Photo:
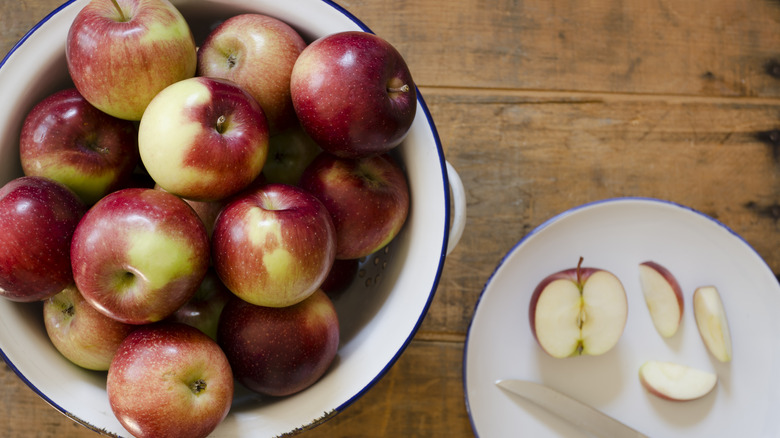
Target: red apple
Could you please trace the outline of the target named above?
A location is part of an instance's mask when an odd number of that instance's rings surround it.
[[[27,176],[12,180],[0,188],[0,295],[13,301],[29,302],[43,300],[60,292],[73,281],[69,248],[74,231],[85,211],[85,207],[76,194],[62,185],[46,178]]]
[[[137,131],[133,122],[116,118],[97,109],[84,99],[74,87],[54,93],[36,105],[25,118],[20,138],[20,154],[22,167],[26,175],[47,177],[63,184],[75,192],[87,205],[91,205],[108,193],[128,184],[131,176],[138,162]]]
[[[316,291],[327,275],[334,261],[336,246],[334,226],[328,211],[313,195],[297,187],[283,184],[267,184],[242,193],[229,203],[222,211],[216,221],[212,238],[212,256],[214,267],[222,280],[231,292],[250,303],[272,307],[284,307],[300,302]]]
[[[226,203],[222,200],[218,201],[196,201],[188,199],[182,199],[194,210],[205,226],[209,237],[210,238],[212,234],[214,224],[219,213]],[[166,191],[157,184],[153,182],[152,185],[154,189]]]
[[[43,312],[45,329],[52,343],[59,352],[69,360],[77,365],[88,369],[102,371],[108,370],[114,355],[122,342],[136,326],[117,321],[98,311],[83,298],[75,285],[70,285],[61,292],[45,300],[43,304]]]
[[[336,259],[328,275],[320,287],[328,296],[332,298],[344,291],[349,287],[359,272],[360,261],[356,259]]]
[[[711,392],[717,384],[718,378],[715,373],[672,362],[650,360],[640,365],[639,376],[641,384],[650,393],[665,400],[678,401],[686,401],[698,399]]]
[[[131,333],[120,346],[108,370],[106,388],[111,409],[121,424],[137,438],[179,437],[186,438],[202,438],[208,436],[226,417],[231,406],[234,389],[233,375],[226,357],[216,342],[195,328],[179,323],[158,323],[140,327]]]
[[[260,175],[268,153],[268,126],[262,109],[248,93],[233,83],[225,80],[202,77],[197,77],[178,82],[162,90],[150,103],[140,122],[139,129],[139,149],[142,162],[148,172],[158,185],[167,191],[184,198],[200,201],[218,201],[233,195],[246,187]]]
[[[532,333],[542,349],[553,357],[560,358],[576,355],[601,355],[612,349],[621,337],[626,323],[628,310],[625,291],[619,279],[607,270],[581,266],[582,257],[576,268],[567,269],[547,276],[537,286],[532,294],[529,309],[529,317]]]
[[[197,58],[195,43],[188,25],[181,13],[167,0],[92,0],[79,11],[71,25],[67,36],[66,56],[69,73],[77,89],[95,107],[115,117],[131,120],[140,120],[145,108],[156,94],[172,83],[194,76],[196,70]]]
[[[260,14],[247,13],[234,16],[224,21],[209,34],[198,49],[198,75],[229,79],[250,93],[262,107],[267,117],[270,130],[274,135],[291,127],[297,122],[290,95],[290,76],[296,60],[306,44],[302,37],[289,25],[275,18]]]
[[[192,208],[179,198],[169,193],[152,189],[124,189],[107,195],[92,207],[85,215],[74,232],[71,250],[71,257],[75,282],[85,299],[103,313],[122,322],[133,324],[144,324],[165,319],[194,295],[209,266],[209,242],[205,227]]]
[[[329,35],[316,40],[303,50],[293,68],[290,85],[293,104],[302,127],[320,147],[336,155],[353,158],[384,153],[399,145],[408,133],[416,113],[416,88],[406,63],[398,51],[384,39],[369,33],[354,31],[348,31]]]
[[[359,159],[350,159],[340,158],[328,153],[322,153],[306,168],[298,185],[314,194],[326,207],[332,216],[336,231],[337,242],[336,259],[356,259],[372,254],[387,245],[399,233],[407,218],[409,209],[409,189],[404,172],[388,153]]]
[[[648,310],[654,325],[659,334],[663,337],[668,338],[674,335],[678,330],[683,317],[684,303],[682,290],[673,274],[663,266],[653,261],[647,261],[639,264],[640,283]]]
[[[184,323],[199,329],[210,337],[216,341],[218,321],[224,307],[229,300],[233,295],[225,286],[221,281],[213,269],[210,269],[206,275],[192,298],[173,313],[169,319],[171,321]]]
[[[297,185],[304,170],[322,150],[300,127],[295,127],[270,138],[268,156],[262,172],[267,182],[273,182]]]
[[[272,308],[253,305],[237,298],[230,301],[225,307],[219,324],[218,341],[227,356],[237,380],[249,389],[260,394],[274,396],[285,396],[299,392],[315,383],[327,370],[337,354],[339,342],[339,322],[334,306],[325,293],[319,290],[298,304],[282,308]]]

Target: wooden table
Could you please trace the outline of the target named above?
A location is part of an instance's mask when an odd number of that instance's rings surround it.
[[[435,120],[446,156],[464,180],[468,203],[468,225],[460,243],[447,260],[439,288],[423,325],[396,365],[377,385],[339,416],[303,435],[314,437],[472,436],[462,385],[462,355],[469,322],[481,290],[500,258],[523,236],[551,216],[585,202],[620,196],[656,197],[682,203],[717,218],[745,238],[777,274],[780,267],[780,2],[765,0],[616,1],[506,0],[419,0],[411,1],[343,0],[339,3],[398,48],[407,60]],[[54,411],[4,366],[0,364],[0,429],[5,437],[90,437],[94,434]],[[59,0],[25,0],[0,2],[0,53],[5,53],[34,24],[57,6]]]

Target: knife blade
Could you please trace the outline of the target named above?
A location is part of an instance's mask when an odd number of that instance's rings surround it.
[[[591,433],[599,437],[610,438],[648,438],[647,436],[590,406],[544,385],[530,381],[510,379],[501,379],[494,382],[497,386],[520,396],[575,426]]]

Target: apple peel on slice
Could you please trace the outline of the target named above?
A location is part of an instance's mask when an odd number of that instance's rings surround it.
[[[641,383],[649,393],[666,400],[677,401],[686,401],[698,399],[706,395],[712,391],[718,382],[717,374],[678,363],[650,360],[642,364],[639,369],[639,378]]]
[[[725,310],[718,289],[713,286],[703,286],[696,289],[693,296],[693,304],[694,314],[699,332],[704,343],[711,354],[717,359],[722,362],[729,362],[732,357],[732,345],[730,331]]]
[[[678,330],[682,319],[684,308],[684,300],[681,287],[672,273],[662,265],[652,261],[647,261],[639,264],[639,275],[642,292],[652,321],[658,333],[665,338],[671,338]]]
[[[619,279],[610,272],[601,269],[581,267],[582,258],[577,266],[548,276],[539,283],[532,295],[529,311],[529,317],[533,334],[542,349],[553,357],[560,358],[578,355],[601,355],[613,348],[621,337],[626,323],[628,309],[625,291]]]

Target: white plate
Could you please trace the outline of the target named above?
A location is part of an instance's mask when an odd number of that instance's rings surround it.
[[[623,198],[584,205],[554,217],[519,242],[503,259],[487,283],[479,299],[468,333],[464,357],[464,383],[468,410],[475,433],[482,437],[583,437],[587,435],[537,407],[494,386],[498,378],[520,378],[538,381],[591,405],[652,437],[780,437],[780,380],[780,285],[768,266],[747,243],[721,223],[691,209],[668,202],[649,199]],[[553,359],[540,349],[529,329],[528,310],[530,295],[537,283],[550,273],[575,266],[580,256],[584,257],[583,265],[604,268],[616,274],[624,284],[629,302],[629,316],[623,335],[614,349],[602,356]],[[649,359],[674,361],[717,372],[720,379],[717,388],[703,399],[687,402],[666,402],[647,393],[638,382],[638,367]],[[682,327],[674,337],[665,341],[654,329],[639,286],[638,263],[651,259],[667,267],[676,277],[686,297]],[[691,297],[696,287],[712,283],[721,291],[733,339],[733,361],[724,365],[709,355],[699,336],[692,311]]]

